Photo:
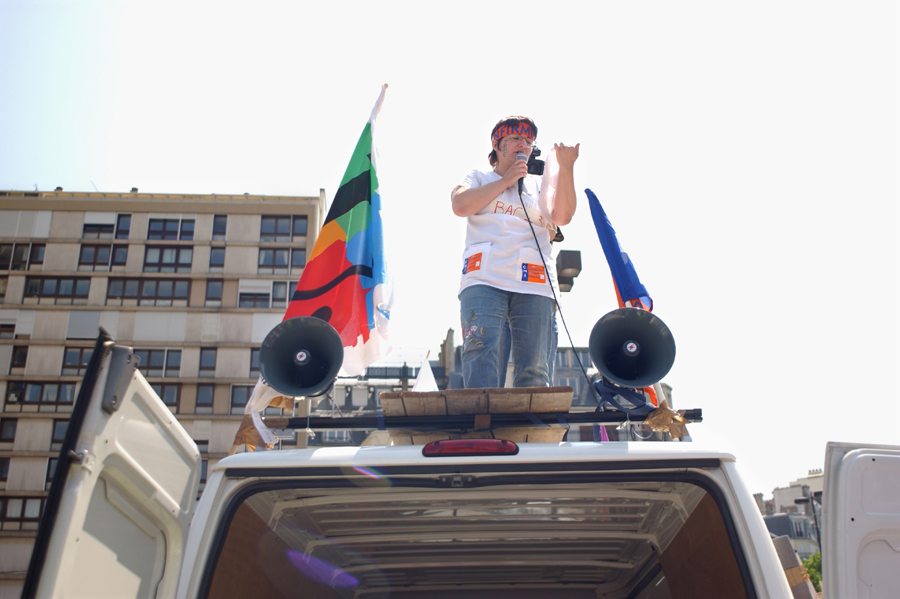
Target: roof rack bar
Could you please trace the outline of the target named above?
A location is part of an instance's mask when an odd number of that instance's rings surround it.
[[[475,419],[477,415],[440,415],[438,416],[399,416],[391,417],[369,416],[329,417],[264,417],[265,424],[271,429],[354,430],[373,430],[377,429],[396,430],[476,430]],[[632,416],[617,411],[561,413],[568,425],[593,424],[614,424],[629,421],[636,423],[642,423],[647,415]],[[516,413],[514,414],[490,414],[491,428],[508,427],[531,427],[535,426],[532,416],[548,425],[559,425],[558,413],[546,413],[530,414]],[[702,409],[690,409],[684,411],[683,416],[688,422],[696,423],[702,422]]]

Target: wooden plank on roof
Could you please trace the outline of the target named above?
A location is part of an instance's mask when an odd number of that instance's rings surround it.
[[[569,412],[573,395],[572,386],[557,387],[503,388],[473,389],[456,389],[434,392],[384,392],[379,395],[385,417],[405,416],[500,414]]]

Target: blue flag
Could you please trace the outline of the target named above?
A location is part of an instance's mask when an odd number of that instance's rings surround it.
[[[593,221],[596,229],[613,278],[620,307],[631,306],[641,308],[652,312],[652,300],[643,284],[639,280],[633,264],[628,255],[621,247],[617,239],[616,234],[598,199],[590,189],[586,189]]]

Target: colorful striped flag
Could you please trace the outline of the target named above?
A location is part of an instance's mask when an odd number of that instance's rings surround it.
[[[393,295],[392,283],[387,273],[381,215],[381,199],[376,171],[376,153],[374,143],[375,124],[388,86],[384,85],[355,149],[297,286],[292,295],[283,320],[299,316],[313,316],[329,322],[339,334],[344,345],[343,375],[355,376],[391,350],[388,332]],[[264,444],[270,447],[278,440],[258,414],[282,395],[259,378],[245,407],[245,414],[230,452],[235,453],[242,444],[252,451],[251,447]]]
[[[618,241],[614,230],[598,199],[590,189],[585,190],[588,199],[594,224],[596,229],[614,281],[619,307],[637,307],[652,312],[653,303],[645,287],[641,284],[633,264],[628,255],[621,247]]]
[[[380,194],[376,170],[376,155],[374,143],[374,128],[386,91],[385,85],[358,142],[304,270],[285,313],[285,320],[298,316],[313,316],[329,322],[338,332],[344,344],[343,374],[354,377],[391,350],[388,332],[393,295],[391,282],[388,276],[385,258]]]

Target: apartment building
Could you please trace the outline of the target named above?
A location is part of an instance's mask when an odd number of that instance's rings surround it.
[[[68,420],[100,326],[107,330],[118,342],[135,347],[143,374],[199,446],[205,467],[227,455],[251,390],[259,374],[258,348],[267,333],[282,319],[288,298],[301,274],[325,215],[324,189],[313,197],[147,194],[134,189],[129,193],[89,193],[0,191],[0,565],[0,599],[18,596]]]

